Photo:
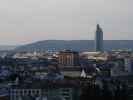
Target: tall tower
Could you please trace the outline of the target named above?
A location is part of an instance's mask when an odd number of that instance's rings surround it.
[[[98,23],[97,26],[95,36],[95,51],[98,52],[96,51],[101,52],[103,51],[103,33],[102,29],[99,25]]]

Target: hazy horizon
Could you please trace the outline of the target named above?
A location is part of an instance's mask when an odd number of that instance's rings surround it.
[[[96,26],[97,22],[102,27],[104,34],[104,39],[107,40],[133,40],[133,27],[132,29],[133,23],[133,5],[132,7],[133,1],[131,0],[0,0],[0,45],[21,45],[30,43],[43,40],[93,40]]]
[[[63,39],[65,40],[59,39],[51,39],[47,40],[43,40],[33,41],[28,43],[22,44],[0,44],[0,46],[4,46],[2,47],[7,46],[5,47],[12,46],[21,46],[35,43],[45,41],[76,41],[74,40],[80,41],[84,41],[82,40],[89,41],[94,41],[96,40],[92,40],[88,39],[89,40],[85,39],[80,39],[70,40],[66,39],[68,40]],[[133,41],[133,39],[131,40],[132,39],[128,40],[120,40],[118,39],[116,40],[117,39],[113,40],[114,39],[111,40],[107,39],[109,40],[105,40],[104,38],[104,41]]]

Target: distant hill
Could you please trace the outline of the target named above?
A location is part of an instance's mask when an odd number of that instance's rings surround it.
[[[10,46],[6,45],[0,45],[0,51],[9,50],[13,50],[18,46],[12,46],[8,45]]]
[[[41,41],[25,45],[17,47],[15,50],[18,51],[38,51],[53,50],[57,50],[70,49],[78,51],[90,51],[94,50],[94,41],[92,40],[66,40],[68,41],[62,40],[44,40],[46,41]],[[105,50],[120,49],[132,49],[133,51],[133,40],[104,40],[104,48]]]

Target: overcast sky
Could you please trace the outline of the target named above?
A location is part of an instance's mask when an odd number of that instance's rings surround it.
[[[133,0],[0,0],[0,44],[6,44],[10,45],[23,44],[30,43],[35,41],[53,39],[69,40],[90,39],[94,39],[94,35],[96,24],[99,23],[103,29],[104,33],[104,39],[133,39]]]

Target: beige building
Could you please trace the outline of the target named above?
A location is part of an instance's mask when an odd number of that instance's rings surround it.
[[[63,50],[65,51],[60,51],[58,55],[58,61],[60,65],[67,66],[78,66],[79,64],[79,56],[78,52],[73,51],[69,50]]]

